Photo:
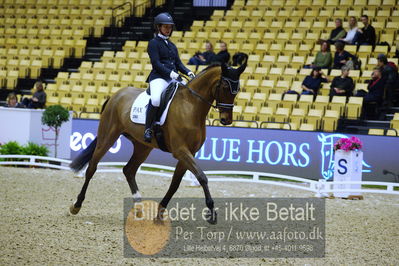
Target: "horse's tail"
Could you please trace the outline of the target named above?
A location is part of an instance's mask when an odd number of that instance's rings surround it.
[[[89,145],[86,149],[81,152],[69,165],[71,169],[75,172],[77,172],[83,169],[85,165],[89,162],[93,155],[94,151],[96,147],[97,142],[97,138],[95,138]]]

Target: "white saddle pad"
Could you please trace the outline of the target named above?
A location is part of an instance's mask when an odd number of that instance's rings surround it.
[[[144,91],[137,97],[132,106],[130,114],[131,121],[138,124],[145,124],[147,107],[150,99],[150,96]],[[168,110],[177,90],[178,89],[176,89],[173,94],[166,107],[161,117],[159,122],[155,123],[158,124],[162,126],[166,120],[167,116]],[[176,86],[178,86],[178,83],[176,83]]]

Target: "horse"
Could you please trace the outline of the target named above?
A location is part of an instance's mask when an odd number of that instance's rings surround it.
[[[213,224],[217,223],[217,214],[214,208],[214,202],[209,190],[207,177],[194,160],[194,156],[204,143],[206,136],[206,118],[211,106],[218,109],[221,124],[228,125],[232,123],[232,112],[234,105],[234,100],[239,90],[239,78],[245,69],[247,64],[246,60],[239,68],[232,68],[224,64],[214,64],[209,66],[186,84],[179,83],[178,87],[169,109],[167,118],[162,127],[165,143],[168,150],[178,161],[169,187],[165,196],[158,205],[158,218],[162,216],[169,202],[177,190],[186,171],[191,171],[195,176],[201,185],[205,195],[205,202],[208,209],[206,218],[209,223]],[[143,90],[132,87],[126,87],[115,93],[103,106],[99,124],[97,136],[86,149],[81,152],[72,162],[70,166],[75,172],[81,170],[88,162],[88,167],[85,173],[85,181],[75,203],[70,206],[70,213],[75,215],[80,211],[90,181],[96,170],[100,160],[121,134],[127,137],[134,146],[133,153],[127,164],[123,167],[123,171],[133,196],[133,202],[141,202],[141,196],[135,178],[139,166],[146,160],[152,149],[159,147],[154,137],[151,143],[146,143],[143,138],[144,130],[144,125],[133,123],[130,119],[130,112],[132,104]],[[216,99],[216,105],[212,104]]]

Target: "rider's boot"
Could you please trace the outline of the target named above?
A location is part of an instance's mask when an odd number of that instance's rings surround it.
[[[156,115],[158,111],[159,107],[155,107],[151,104],[151,100],[148,105],[146,117],[145,129],[144,136],[144,141],[150,143],[152,139],[153,132],[152,128],[154,124],[156,119]]]

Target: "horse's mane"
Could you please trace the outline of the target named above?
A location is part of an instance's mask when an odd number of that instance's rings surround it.
[[[209,69],[217,66],[221,66],[221,63],[220,62],[217,62],[213,63],[208,66],[199,73],[200,74],[205,71],[209,70]]]
[[[215,67],[219,67],[222,65],[218,62],[216,62],[211,64],[205,68],[199,73],[198,72],[197,76],[193,79],[188,82],[190,83],[198,77],[199,77],[210,69]]]

